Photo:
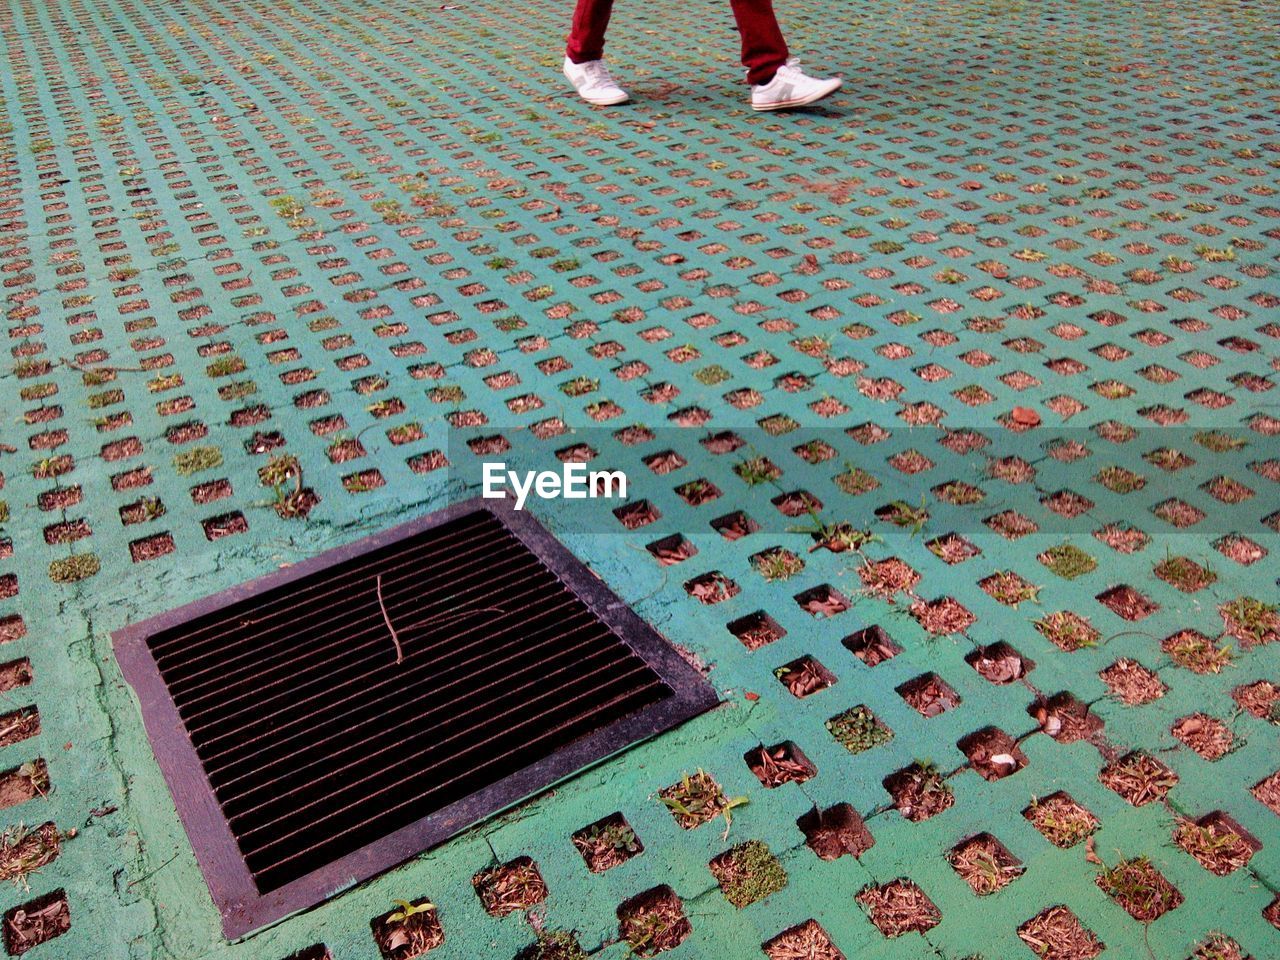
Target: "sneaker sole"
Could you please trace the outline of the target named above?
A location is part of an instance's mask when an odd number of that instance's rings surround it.
[[[624,94],[620,97],[608,98],[589,98],[580,94],[581,99],[594,106],[609,106],[618,105],[630,101],[630,95]]]
[[[836,77],[836,83],[828,89],[806,97],[766,104],[751,104],[753,110],[764,112],[769,111],[789,109],[811,104],[830,96],[842,87],[842,80]]]

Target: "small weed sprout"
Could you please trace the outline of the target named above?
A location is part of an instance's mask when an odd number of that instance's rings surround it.
[[[400,899],[392,900],[400,909],[388,915],[386,919],[390,923],[401,923],[415,915],[428,912],[435,909],[435,905],[428,901],[416,905],[408,901]]]
[[[912,537],[921,533],[930,516],[927,507],[926,497],[922,493],[919,507],[914,507],[902,500],[893,500],[884,511],[884,518],[896,526],[907,529]]]

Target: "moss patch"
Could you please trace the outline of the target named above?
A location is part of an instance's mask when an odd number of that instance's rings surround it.
[[[174,468],[181,476],[189,476],[193,474],[220,466],[223,462],[222,452],[215,446],[200,446],[177,454],[173,459]]]
[[[77,582],[96,575],[100,570],[100,561],[96,554],[88,553],[75,555],[50,562],[49,568],[49,578],[55,582],[62,583]]]
[[[1096,568],[1097,562],[1092,556],[1079,548],[1069,544],[1062,544],[1049,548],[1036,558],[1053,573],[1067,580],[1071,580],[1091,572]]]
[[[892,731],[878,720],[869,708],[860,705],[843,712],[827,721],[826,726],[834,738],[852,753],[859,753],[890,741],[893,737]]]
[[[730,849],[712,860],[710,864],[711,871],[718,881],[727,900],[736,907],[740,909],[758,901],[784,888],[788,881],[786,872],[779,860],[770,852],[768,846],[760,841],[752,840]]]

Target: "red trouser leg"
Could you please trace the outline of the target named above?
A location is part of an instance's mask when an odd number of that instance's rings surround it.
[[[772,79],[777,69],[787,61],[789,55],[787,46],[773,10],[771,0],[730,0],[742,39],[742,62],[748,69],[747,81],[754,85],[766,84]]]
[[[578,0],[566,49],[567,56],[573,63],[583,63],[603,58],[605,38],[614,0]]]
[[[788,59],[788,49],[769,0],[730,0],[742,41],[742,62],[748,69],[748,82],[754,84],[769,83],[776,71]],[[602,58],[606,33],[614,0],[578,0],[566,49],[567,57],[576,64]]]

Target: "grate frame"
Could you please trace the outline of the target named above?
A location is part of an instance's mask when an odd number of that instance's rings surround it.
[[[528,512],[515,510],[510,500],[475,498],[448,507],[117,630],[112,635],[113,649],[123,675],[138,700],[145,731],[220,918],[224,936],[230,941],[320,903],[446,841],[478,823],[717,705],[720,700],[711,683]],[[337,565],[435,529],[477,511],[486,511],[525,547],[670,689],[673,695],[627,714],[523,767],[506,773],[489,785],[265,893],[259,890],[150,646],[151,638],[237,604],[251,601],[281,587],[303,583]]]

